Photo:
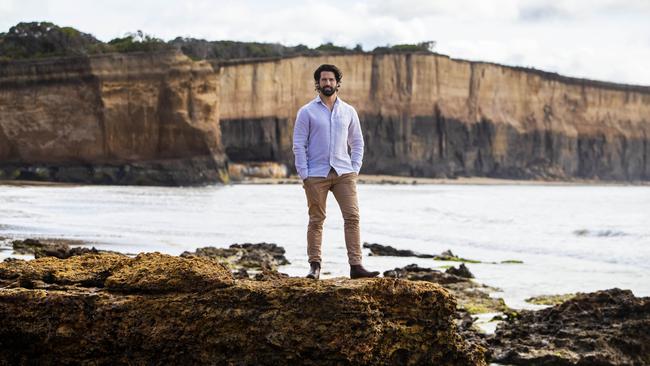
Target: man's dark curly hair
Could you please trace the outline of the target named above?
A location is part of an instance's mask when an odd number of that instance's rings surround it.
[[[314,75],[314,79],[316,83],[317,84],[318,84],[320,79],[321,73],[323,71],[327,71],[332,72],[335,74],[335,78],[337,82],[337,84],[341,82],[342,77],[342,73],[335,65],[327,64],[322,64],[315,70]]]

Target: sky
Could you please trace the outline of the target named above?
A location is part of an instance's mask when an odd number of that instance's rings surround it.
[[[139,30],[165,40],[179,36],[216,40],[231,40],[281,43],[289,46],[304,44],[313,47],[328,42],[350,47],[361,44],[364,50],[371,50],[375,47],[393,44],[436,41],[435,51],[456,58],[536,68],[569,76],[637,85],[650,85],[650,0],[375,0],[310,0],[300,1],[278,0],[213,0],[137,0],[84,1],[74,0],[0,0],[0,33],[21,21],[49,21],[61,26],[70,26],[106,41]]]

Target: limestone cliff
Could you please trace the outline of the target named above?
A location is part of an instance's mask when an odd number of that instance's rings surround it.
[[[323,62],[338,64],[344,74],[340,97],[358,108],[366,144],[362,173],[433,177],[482,176],[509,178],[592,179],[631,181],[650,180],[650,87],[632,86],[570,78],[536,70],[451,59],[447,56],[427,53],[358,54],[233,61],[192,61],[179,52],[116,54],[74,58],[5,62],[0,64],[0,179],[36,179],[127,184],[186,184],[227,179],[227,162],[279,162],[293,170],[292,133],[296,110],[315,96],[311,73]]]
[[[153,53],[123,54],[4,63],[0,67],[0,163],[3,168],[0,173],[9,178],[135,184],[186,184],[219,179],[218,170],[225,167],[218,120],[218,77],[208,62],[195,62],[176,52]]]
[[[508,67],[494,64],[458,60],[435,54],[362,54],[324,57],[299,57],[261,62],[231,62],[221,64],[220,112],[224,146],[230,158],[237,160],[277,160],[293,166],[291,147],[292,128],[297,109],[314,97],[312,71],[321,63],[334,63],[344,72],[340,96],[355,106],[360,114],[366,145],[362,172],[433,177],[480,176],[523,178],[630,180],[650,180],[650,88],[576,79],[530,69]]]

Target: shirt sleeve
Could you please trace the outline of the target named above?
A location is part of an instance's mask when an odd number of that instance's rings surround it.
[[[307,149],[309,133],[309,123],[308,116],[304,109],[301,108],[298,112],[294,126],[293,139],[293,150],[295,158],[295,167],[299,175],[302,180],[307,179],[308,175]]]
[[[349,126],[348,131],[348,144],[350,147],[351,156],[351,160],[352,166],[356,173],[359,173],[362,165],[362,161],[364,152],[364,142],[359,118],[356,110],[352,107],[352,121]]]

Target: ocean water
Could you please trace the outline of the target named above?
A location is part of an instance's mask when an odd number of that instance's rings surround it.
[[[630,289],[638,296],[650,296],[650,186],[545,185],[379,185],[365,184],[358,186],[361,215],[362,240],[425,253],[437,254],[450,248],[457,256],[489,263],[467,264],[477,281],[500,289],[492,296],[503,297],[509,306],[517,308],[537,308],[523,301],[530,296],[591,291],[615,287]],[[306,247],[307,207],[302,185],[239,185],[173,188],[117,186],[0,186],[0,238],[60,238],[85,241],[89,246],[129,253],[156,251],[177,255],[204,246],[227,246],[233,243],[270,242],[283,246],[291,263],[280,271],[302,277],[307,271]],[[341,214],[334,197],[330,194],[323,238],[323,278],[347,275],[348,271]],[[426,259],[369,256],[364,248],[364,264],[370,269],[383,271],[413,263],[429,267],[457,264]],[[523,264],[501,264],[505,260],[520,260]],[[0,259],[12,254],[6,248],[0,252]]]

